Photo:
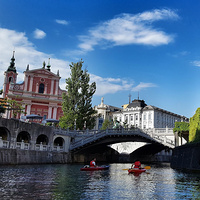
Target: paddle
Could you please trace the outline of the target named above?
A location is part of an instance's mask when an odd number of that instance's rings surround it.
[[[148,170],[148,169],[152,169],[150,168],[152,167],[148,166],[143,167]],[[128,169],[121,169],[124,170],[130,170]]]

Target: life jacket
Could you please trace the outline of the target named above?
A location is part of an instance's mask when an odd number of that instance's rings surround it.
[[[90,162],[90,167],[95,167],[94,163],[96,162],[93,160]]]
[[[134,168],[140,168],[141,166],[141,165],[140,161],[137,161],[133,164],[135,165]]]

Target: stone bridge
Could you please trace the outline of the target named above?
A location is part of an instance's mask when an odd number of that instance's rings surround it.
[[[144,142],[154,144],[160,144],[166,147],[170,148],[174,148],[174,135],[172,129],[156,129],[142,130],[138,128],[132,129],[108,129],[104,131],[94,130],[76,131],[78,130],[71,131],[53,127],[47,126],[42,125],[37,123],[23,122],[15,119],[8,119],[0,118],[0,164],[7,164],[11,163],[14,164],[22,163],[20,164],[29,163],[64,163],[68,162],[70,158],[68,156],[75,153],[88,148],[93,147],[95,148],[103,145],[104,147],[107,145],[122,142],[126,142],[130,141],[134,142]]]
[[[102,131],[95,131],[77,132],[74,136],[75,140],[71,142],[70,149],[72,151],[77,151],[81,149],[97,145],[104,144],[108,145],[111,144],[123,142],[143,142],[156,144],[160,144],[169,148],[174,148],[175,146],[174,138],[173,129],[151,129],[147,130],[147,129],[143,130],[138,128],[132,129],[123,129],[123,128],[119,130],[115,129],[109,129]]]

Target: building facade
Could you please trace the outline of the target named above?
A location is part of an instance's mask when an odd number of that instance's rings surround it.
[[[122,126],[126,125],[127,128],[136,127],[143,129],[164,128],[173,128],[176,121],[179,122],[183,121],[188,122],[190,121],[187,117],[176,114],[157,107],[149,105],[146,104],[144,100],[136,99],[131,102],[122,106],[122,109],[118,108],[118,110],[114,108],[111,112],[108,108],[113,106],[111,106],[105,105],[102,100],[100,105],[96,106],[95,107],[95,108],[100,115],[104,117],[103,119],[108,118],[114,120],[112,121],[117,121]]]
[[[11,59],[10,65],[4,74],[3,97],[8,99],[15,100],[21,104],[24,108],[25,114],[18,114],[16,117],[17,119],[24,118],[21,116],[26,115],[35,114],[43,117],[43,120],[48,119],[58,119],[63,116],[62,107],[62,93],[68,93],[64,90],[60,89],[59,84],[60,78],[59,71],[55,74],[51,72],[50,59],[47,66],[43,62],[43,67],[38,69],[30,70],[28,64],[26,71],[24,71],[24,80],[21,84],[16,83],[17,79],[17,71],[15,66],[15,62],[14,53]],[[8,109],[4,115],[5,118],[12,118],[13,116],[12,110]]]

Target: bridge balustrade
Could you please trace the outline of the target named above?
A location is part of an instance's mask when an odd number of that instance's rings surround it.
[[[97,139],[107,135],[124,135],[122,134],[131,135],[138,134],[147,138],[156,140],[158,142],[171,147],[173,148],[175,146],[174,141],[166,137],[169,136],[174,136],[173,133],[173,129],[165,128],[167,129],[158,128],[160,129],[142,129],[136,128],[132,129],[128,128],[127,129],[123,128],[119,129],[109,129],[98,131],[88,132],[86,133],[82,131],[76,132],[76,136],[81,138],[82,139],[76,140],[72,143],[71,142],[70,148],[71,150],[79,147],[96,140]]]

